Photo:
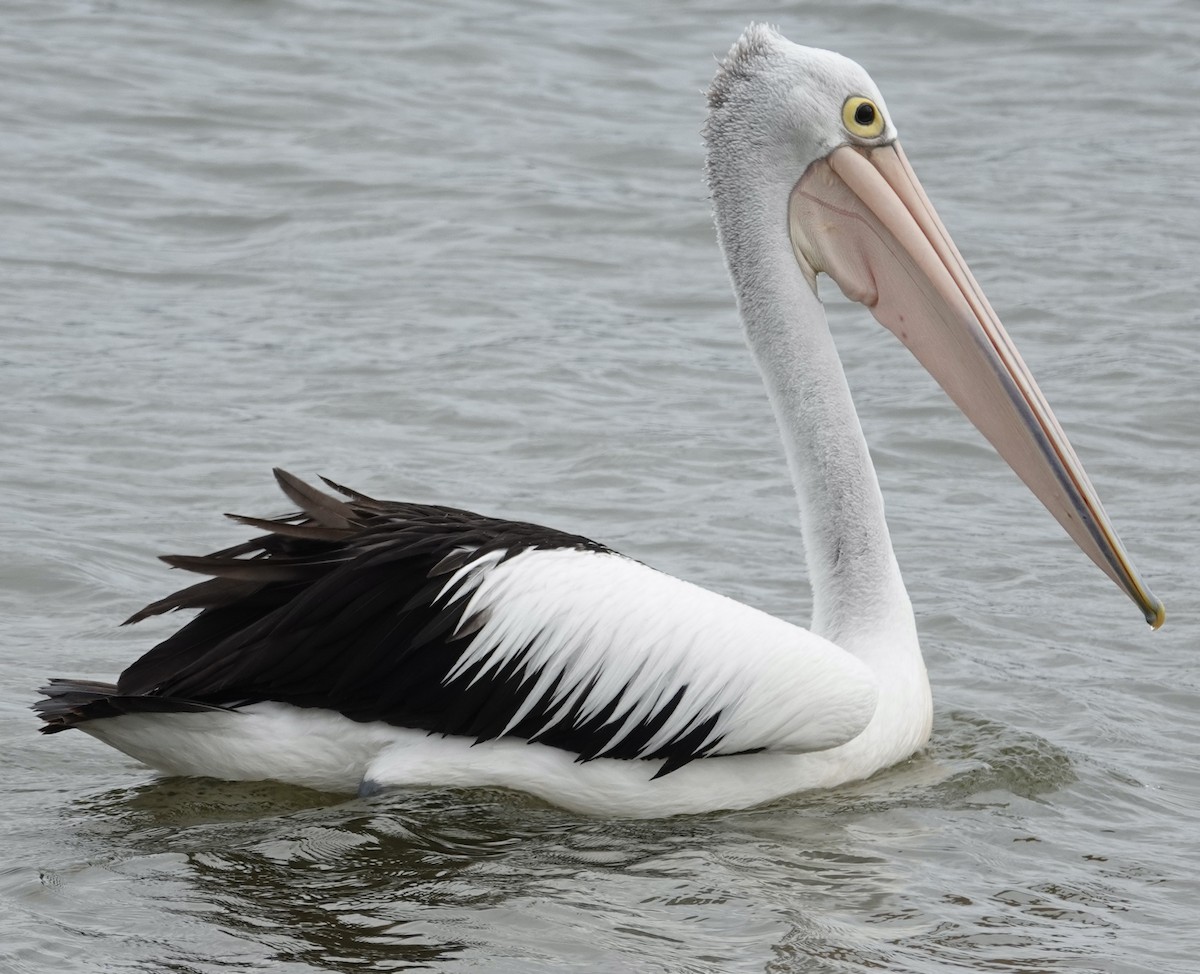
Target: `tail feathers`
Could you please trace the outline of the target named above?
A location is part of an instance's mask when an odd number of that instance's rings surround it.
[[[231,709],[196,701],[173,697],[142,695],[121,695],[114,684],[95,681],[54,678],[38,692],[47,695],[33,704],[32,708],[45,723],[39,730],[47,735],[75,727],[92,720],[138,713],[158,713],[220,711]]]

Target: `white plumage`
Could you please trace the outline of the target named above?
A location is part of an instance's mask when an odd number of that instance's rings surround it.
[[[525,702],[505,727],[508,734],[551,687],[555,704],[547,725],[578,705],[588,717],[619,699],[609,746],[615,746],[629,730],[679,696],[679,703],[643,750],[650,754],[714,717],[716,722],[697,750],[707,754],[727,754],[760,749],[799,752],[821,750],[845,743],[863,730],[874,712],[878,688],[874,674],[859,660],[827,640],[767,614],[614,553],[530,549],[501,564],[476,572],[473,562],[459,572],[475,571],[474,580],[454,597],[469,600],[464,619],[484,610],[489,619],[451,669],[451,679],[475,669],[472,681],[484,679],[506,664],[516,664],[529,681]]]

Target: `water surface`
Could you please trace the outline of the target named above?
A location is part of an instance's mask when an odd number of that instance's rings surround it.
[[[6,556],[0,563],[0,726],[6,757],[0,812],[0,970],[18,972],[471,970],[1184,972],[1194,969],[1200,816],[1198,638],[1200,431],[1196,104],[1200,14],[1190,0],[767,4],[513,3],[224,2],[10,3],[0,35],[0,173],[0,443]],[[579,818],[513,794],[419,791],[354,801],[276,786],[165,780],[81,735],[38,738],[28,705],[46,675],[111,677],[165,632],[169,619],[120,630],[115,623],[177,582],[152,556],[213,549],[240,537],[220,512],[278,513],[269,466],[326,474],[372,493],[469,506],[585,533],[662,568],[802,623],[809,612],[793,502],[768,406],[741,339],[701,183],[703,91],[715,63],[752,15],[776,20],[790,37],[858,58],[882,86],[915,167],[1070,433],[1137,562],[1168,606],[1168,628],[1151,635],[1134,608],[1074,547],[904,351],[860,309],[823,290],[884,486],[894,541],[914,600],[935,693],[935,738],[926,753],[865,783],[748,812],[632,824]]]

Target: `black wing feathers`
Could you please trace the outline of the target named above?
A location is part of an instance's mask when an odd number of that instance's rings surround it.
[[[136,713],[169,712],[197,712],[228,709],[196,701],[165,697],[120,694],[116,686],[96,681],[53,679],[40,691],[48,695],[34,704],[33,708],[45,722],[42,733],[56,733],[70,728],[84,721]]]
[[[474,683],[482,662],[449,681],[448,675],[487,619],[487,609],[464,621],[467,602],[442,593],[455,572],[484,555],[499,552],[499,563],[529,549],[565,548],[601,552],[609,550],[585,538],[529,524],[490,518],[451,508],[381,501],[326,481],[347,499],[335,498],[278,469],[279,487],[302,511],[276,519],[235,517],[264,534],[208,556],[169,556],[162,559],[174,567],[213,576],[144,607],[129,622],[180,609],[201,609],[199,614],[125,670],[116,685],[54,680],[37,706],[51,733],[93,718],[135,712],[222,708],[268,700],[336,710],[357,721],[378,721],[484,741],[504,734],[539,675],[522,667],[525,649]],[[555,702],[556,684],[508,733],[512,736],[570,750],[580,758],[666,758],[661,775],[713,749],[703,746],[718,716],[695,722],[673,740],[648,753],[648,744],[684,700],[685,687],[614,741],[632,702],[622,693],[585,718],[583,693],[565,711]]]

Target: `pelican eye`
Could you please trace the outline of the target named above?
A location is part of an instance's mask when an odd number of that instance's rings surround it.
[[[845,101],[842,114],[843,123],[848,132],[860,138],[872,139],[882,135],[884,128],[884,120],[881,112],[871,99],[860,96],[852,96]]]

